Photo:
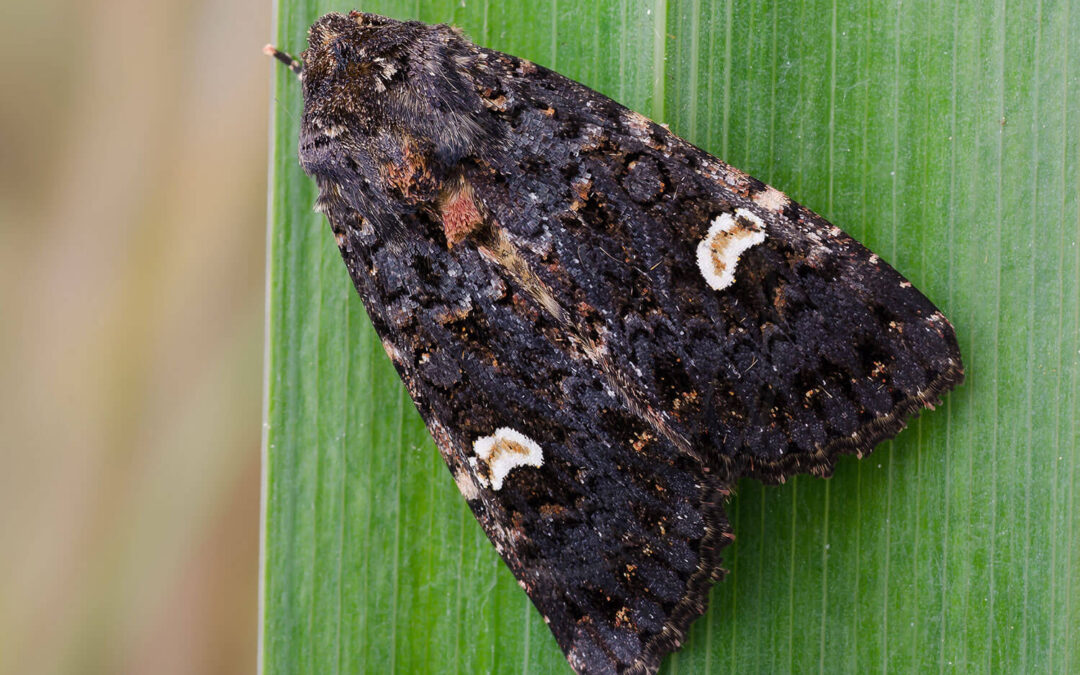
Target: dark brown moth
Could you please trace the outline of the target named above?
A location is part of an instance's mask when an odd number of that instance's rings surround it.
[[[299,160],[321,191],[315,208],[325,213],[367,311],[470,508],[553,632],[572,667],[580,673],[655,672],[663,656],[681,646],[690,623],[704,611],[709,587],[723,576],[719,552],[734,536],[722,510],[733,484],[744,475],[775,483],[802,471],[827,477],[840,453],[865,454],[964,377],[953,328],[933,304],[890,266],[831,224],[782,194],[587,87],[520,58],[475,46],[454,29],[355,13],[325,15],[311,27],[302,63],[270,50],[301,75],[304,100]]]

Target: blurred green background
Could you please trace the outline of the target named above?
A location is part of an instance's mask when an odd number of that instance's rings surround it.
[[[0,8],[0,367],[0,673],[252,673],[256,659],[260,419],[263,350],[267,125],[270,64],[259,48],[270,39],[271,6],[263,1],[6,0]]]

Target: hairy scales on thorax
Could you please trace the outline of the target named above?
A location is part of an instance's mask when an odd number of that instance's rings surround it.
[[[722,509],[733,483],[746,474],[774,483],[800,471],[828,476],[839,453],[863,453],[900,430],[908,417],[963,379],[953,328],[929,301],[897,272],[838,229],[778,191],[712,157],[660,126],[584,86],[525,60],[473,45],[455,29],[353,13],[327,15],[312,26],[303,62],[304,109],[299,158],[321,189],[317,207],[327,215],[357,290],[465,498],[500,553],[549,624],[571,665],[580,672],[653,672],[664,654],[681,646],[690,622],[704,611],[708,587],[721,578],[719,551],[733,536]]]

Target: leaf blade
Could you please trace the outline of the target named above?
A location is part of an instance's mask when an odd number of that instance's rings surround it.
[[[646,114],[666,117],[673,130],[819,211],[888,259],[936,302],[956,325],[970,373],[966,385],[866,460],[843,460],[830,483],[803,477],[775,489],[744,480],[730,510],[739,537],[726,558],[732,575],[712,592],[710,615],[694,624],[687,648],[664,666],[668,671],[1062,670],[1078,663],[1075,626],[1080,625],[1080,518],[1075,507],[1080,478],[1080,337],[1080,134],[1074,129],[1080,103],[1080,12],[1066,3],[1038,2],[986,11],[977,3],[747,2],[563,2],[373,3],[364,10],[459,24],[478,42],[550,65]],[[311,213],[314,189],[295,164],[300,87],[280,68],[277,74],[271,204],[261,663],[264,672],[566,672],[565,663],[548,631],[467,511],[390,367],[354,293],[321,216]],[[303,0],[282,0],[278,6],[278,43],[297,52],[308,24],[332,6]]]

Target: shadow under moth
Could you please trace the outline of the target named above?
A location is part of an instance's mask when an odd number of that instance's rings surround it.
[[[722,508],[738,478],[747,475],[772,484],[805,472],[828,477],[839,454],[865,454],[964,378],[953,327],[931,302],[890,266],[833,225],[796,202],[595,91],[529,61],[474,45],[455,29],[355,12],[325,15],[312,26],[300,61],[267,47],[301,77],[304,104],[298,157],[320,192],[315,208],[326,215],[349,273],[383,343],[471,510],[554,634],[573,669],[580,673],[655,672],[663,656],[681,646],[691,622],[704,612],[710,586],[722,578],[720,551],[734,536]]]

